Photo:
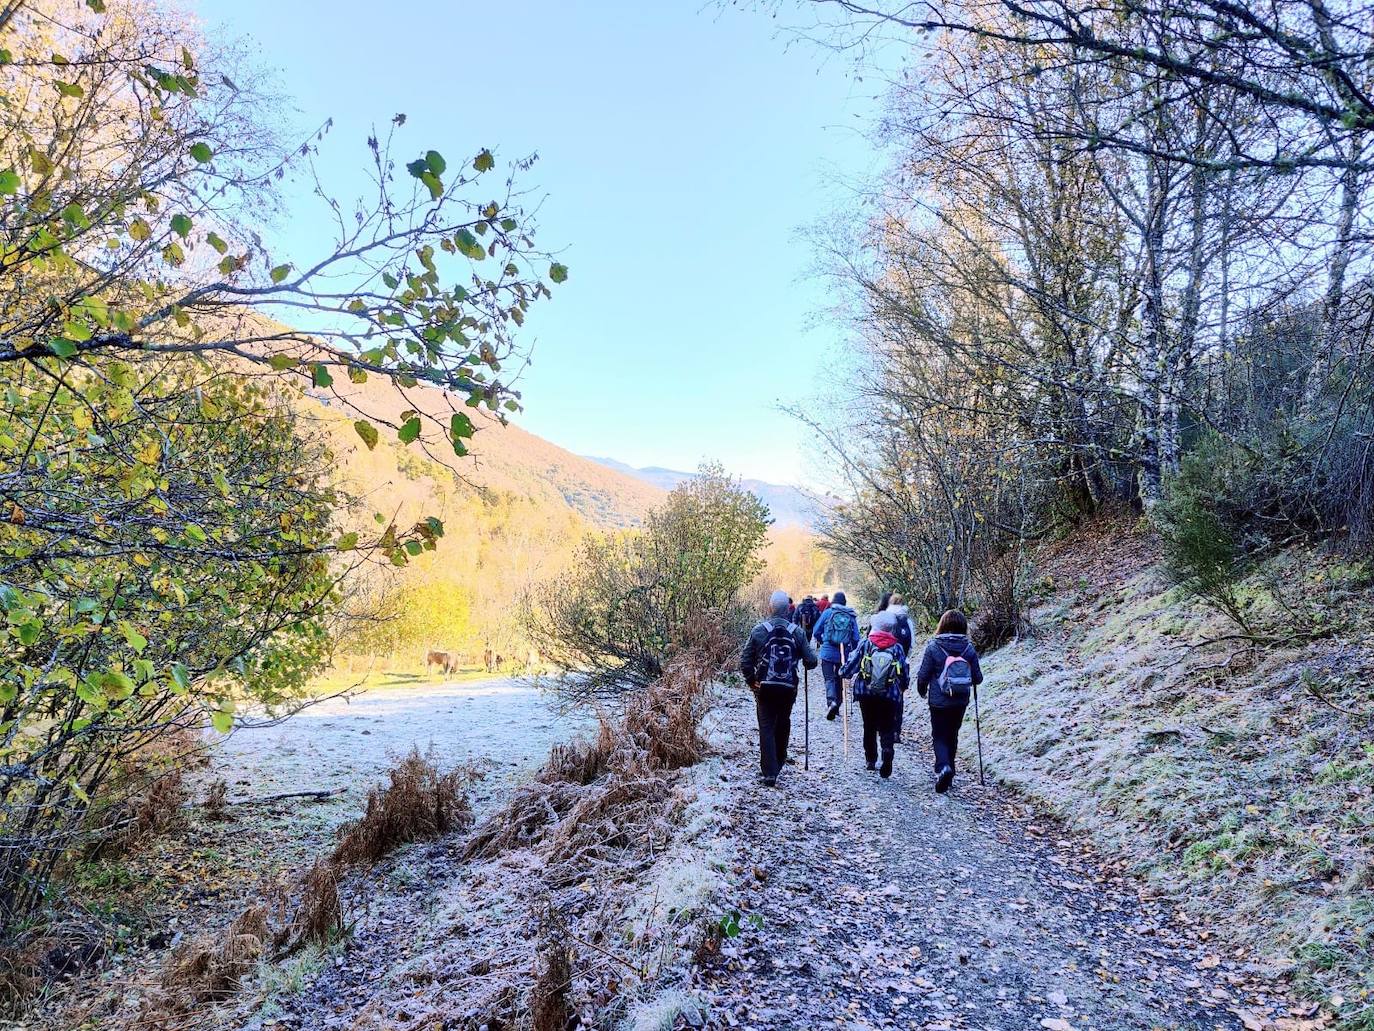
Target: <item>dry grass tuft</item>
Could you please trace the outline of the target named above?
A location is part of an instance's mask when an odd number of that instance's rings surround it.
[[[413,841],[433,838],[471,825],[473,818],[470,805],[463,790],[466,773],[460,769],[441,774],[431,762],[415,750],[390,771],[390,785],[370,790],[364,816],[341,829],[340,840],[331,857],[332,862],[342,864],[373,863],[402,845]]]
[[[189,794],[182,771],[173,769],[151,780],[142,795],[133,800],[128,824],[124,832],[126,842],[132,843],[165,833],[180,824],[184,816],[183,806]]]
[[[226,781],[221,778],[212,782],[207,789],[206,797],[202,810],[206,818],[217,821],[227,819],[227,801],[228,787]]]
[[[300,881],[300,900],[290,925],[282,937],[290,942],[289,951],[307,944],[327,944],[337,938],[344,930],[343,910],[339,894],[339,878],[335,866],[327,860],[318,860]]]
[[[25,953],[13,948],[0,949],[0,1017],[20,1017],[27,1002],[42,984],[33,964]]]
[[[569,1002],[569,997],[572,979],[572,968],[567,944],[555,936],[546,934],[541,942],[538,953],[538,975],[530,990],[529,1005],[531,1017],[531,1031],[566,1031],[574,1019],[574,1012]]]
[[[164,968],[161,984],[167,996],[165,1008],[182,1010],[226,997],[236,991],[245,976],[265,953],[270,939],[267,912],[263,906],[252,906],[233,921],[219,939],[203,938],[175,950]]]
[[[536,781],[547,784],[563,782],[580,785],[590,784],[605,775],[611,756],[619,745],[615,730],[604,718],[600,722],[596,740],[576,739],[566,744],[555,745],[551,751],[549,758],[536,776]]]

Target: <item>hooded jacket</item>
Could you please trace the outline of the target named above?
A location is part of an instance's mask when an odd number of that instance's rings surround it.
[[[923,698],[928,697],[930,685],[939,678],[944,669],[947,656],[962,655],[969,663],[975,688],[984,681],[978,655],[966,634],[941,634],[931,639],[925,647],[917,675],[917,691]],[[958,706],[942,696],[930,696],[929,700],[931,708],[952,708]]]
[[[840,648],[835,644],[825,642],[825,630],[836,611],[846,612],[852,617],[853,623],[851,638],[846,644],[846,651],[851,652],[858,646],[860,639],[857,614],[853,608],[832,602],[821,615],[812,631],[813,638],[819,646],[819,657],[821,661],[836,663],[842,661]]]
[[[853,691],[856,698],[872,697],[865,673],[866,668],[865,660],[877,650],[888,650],[898,664],[900,672],[889,681],[885,696],[892,701],[899,700],[908,685],[910,672],[906,654],[899,642],[893,635],[884,631],[875,631],[852,652],[840,672],[842,678],[853,678]]]

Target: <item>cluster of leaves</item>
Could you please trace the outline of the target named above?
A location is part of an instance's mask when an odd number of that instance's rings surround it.
[[[306,261],[272,254],[255,229],[257,214],[277,203],[276,183],[318,159],[328,125],[303,147],[278,140],[272,104],[228,50],[217,52],[177,15],[150,2],[20,0],[0,7],[0,602],[5,660],[0,687],[0,936],[33,911],[56,863],[117,809],[118,768],[134,750],[177,727],[228,729],[247,712],[280,713],[301,702],[304,683],[329,657],[341,578],[369,560],[399,565],[436,548],[445,526],[433,517],[402,527],[381,516],[369,532],[349,527],[349,501],[333,487],[333,456],[297,423],[294,400],[302,389],[333,392],[370,449],[389,426],[403,446],[422,439],[419,412],[388,420],[355,405],[357,385],[379,376],[399,390],[429,382],[499,415],[518,407],[518,395],[500,376],[529,307],[567,277],[567,268],[534,251],[529,222],[513,200],[514,177],[489,190],[496,158],[484,149],[458,170],[433,149],[402,169],[389,156],[405,117],[394,118],[386,141],[367,141],[375,197],[350,208],[324,194],[337,234]],[[461,409],[434,421],[456,455],[465,455],[477,423]],[[284,311],[324,327],[307,336],[272,320]]]
[[[533,635],[542,654],[575,675],[565,686],[575,695],[645,686],[659,678],[668,662],[703,619],[742,636],[750,616],[742,594],[764,566],[760,557],[771,521],[767,506],[714,465],[703,465],[697,476],[676,487],[662,507],[650,513],[644,530],[615,535],[588,535],[569,573],[535,591],[529,614]]]

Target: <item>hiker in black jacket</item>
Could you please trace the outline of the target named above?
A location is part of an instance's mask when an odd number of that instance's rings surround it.
[[[929,701],[937,792],[945,793],[953,782],[959,730],[967,707],[976,688],[983,680],[977,653],[967,635],[968,631],[966,616],[960,610],[947,610],[940,619],[935,636],[926,644],[917,675],[917,691]]]
[[[787,618],[789,599],[784,591],[775,591],[770,598],[770,617],[754,627],[742,652],[741,672],[755,696],[760,740],[760,762],[763,784],[771,786],[775,785],[782,765],[786,762],[790,728],[790,715],[797,696],[797,665],[799,661],[811,670],[818,665],[817,656],[808,644],[805,631]]]

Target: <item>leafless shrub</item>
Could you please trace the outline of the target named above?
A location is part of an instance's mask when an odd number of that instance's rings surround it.
[[[385,788],[375,788],[370,791],[364,816],[341,829],[340,839],[330,860],[342,864],[373,863],[408,842],[432,838],[469,826],[473,819],[470,805],[463,790],[465,773],[459,769],[442,774],[415,749],[390,771],[390,784]]]

